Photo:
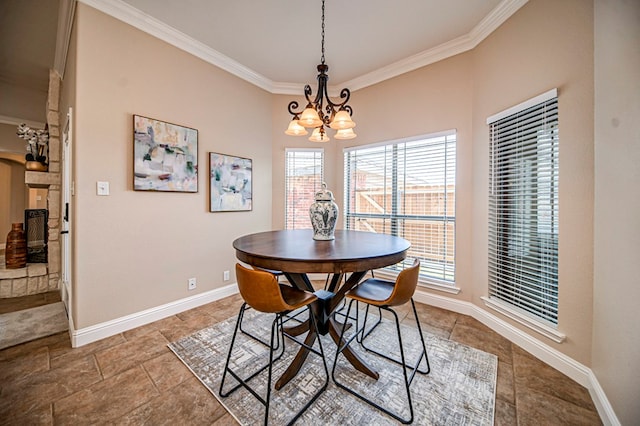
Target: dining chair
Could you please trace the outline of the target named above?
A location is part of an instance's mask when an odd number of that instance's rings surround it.
[[[420,262],[416,259],[411,267],[401,271],[394,282],[373,278],[367,279],[346,293],[346,298],[350,299],[347,311],[346,317],[351,319],[350,314],[354,301],[356,305],[356,330],[345,342],[345,332],[347,328],[347,320],[343,325],[341,332],[332,370],[332,379],[336,385],[390,416],[403,423],[407,424],[412,422],[414,418],[410,387],[416,373],[426,374],[430,373],[430,367],[426,347],[413,297],[418,282]],[[402,370],[409,409],[409,418],[402,417],[399,413],[381,405],[363,395],[361,391],[350,388],[336,379],[335,372],[339,355],[352,343],[355,338],[363,349],[402,366]],[[366,338],[372,330],[365,332],[366,322],[360,328],[358,310],[360,301],[368,306],[377,307],[392,314],[395,322],[400,359],[366,346]],[[398,315],[393,308],[403,305],[407,302],[411,303],[421,344],[421,352],[414,365],[407,365]],[[424,358],[427,367],[420,370],[420,365]]]
[[[244,325],[244,313],[251,308],[249,305],[246,305],[244,310],[240,318],[240,322],[239,331],[247,336],[260,343],[268,347],[270,346],[269,342],[268,342],[251,331],[246,329]],[[299,311],[287,314],[283,322],[285,323],[291,320],[300,323],[305,322],[297,318],[307,310],[301,309],[297,310]],[[275,276],[278,283],[281,284],[280,278],[284,276],[284,272],[278,270],[274,270],[262,268],[255,268],[258,270],[268,272]],[[278,349],[280,339],[277,339],[275,349]]]
[[[265,408],[264,425],[268,424],[271,395],[272,372],[274,363],[279,360],[285,350],[285,338],[289,339],[318,356],[322,358],[325,374],[325,383],[311,397],[289,422],[291,424],[312,404],[327,387],[329,375],[322,344],[317,338],[319,349],[310,346],[291,335],[287,334],[283,326],[283,318],[289,313],[301,308],[306,308],[311,324],[315,331],[319,335],[316,321],[310,305],[317,300],[316,296],[312,293],[279,283],[275,275],[265,271],[248,269],[236,263],[236,276],[239,290],[244,302],[240,309],[231,341],[223,373],[219,392],[221,397],[227,397],[238,389],[243,387],[253,395]],[[271,326],[268,363],[246,377],[242,378],[239,372],[235,371],[229,366],[240,326],[247,306],[259,312],[269,314],[276,314]],[[266,369],[268,369],[267,377],[266,396],[261,396],[248,383]],[[239,383],[225,392],[224,387],[228,373]],[[280,353],[274,357],[274,353],[279,349],[275,341],[282,341],[282,347]]]

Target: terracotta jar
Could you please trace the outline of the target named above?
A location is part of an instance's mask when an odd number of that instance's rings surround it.
[[[27,246],[25,234],[23,230],[23,223],[13,223],[11,231],[7,234],[5,253],[5,259],[6,269],[17,269],[26,267],[27,261]]]
[[[48,170],[48,166],[38,161],[26,161],[25,168],[29,171],[34,171],[45,172]]]

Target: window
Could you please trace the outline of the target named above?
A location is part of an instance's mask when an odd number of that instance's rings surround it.
[[[323,149],[304,149],[286,149],[285,178],[285,229],[308,229],[312,228],[309,216],[309,208],[315,201],[315,193],[320,190],[323,179]]]
[[[489,296],[513,307],[519,312],[551,326],[557,326],[558,314],[558,117],[557,92],[554,90],[488,119],[490,132],[489,251]]]
[[[455,279],[455,192],[456,132],[447,133],[391,142],[381,145],[363,146],[345,150],[344,158],[345,170],[345,228],[396,235],[411,241],[411,246],[405,264],[410,265],[415,257],[421,261],[420,276],[433,281],[443,281],[451,287]],[[399,271],[404,265],[394,265],[388,270]]]

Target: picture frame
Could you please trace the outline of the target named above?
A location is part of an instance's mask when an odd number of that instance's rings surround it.
[[[181,192],[198,193],[198,130],[191,128],[138,115],[133,115],[134,147],[134,166],[133,186],[136,191]]]
[[[252,159],[213,152],[209,152],[209,161],[210,199],[210,212],[252,211]]]

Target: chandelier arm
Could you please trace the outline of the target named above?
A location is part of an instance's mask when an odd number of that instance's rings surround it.
[[[306,84],[304,88],[304,94],[306,99],[309,104],[311,104],[315,105],[315,103],[317,100],[317,99],[312,101],[311,97],[312,93],[312,89],[311,89],[310,85]]]
[[[346,105],[350,98],[350,90],[346,88],[343,88],[340,93],[340,98],[344,100],[341,102],[335,102],[330,99],[328,94],[326,98],[329,105],[335,109],[346,109],[347,105]]]
[[[288,112],[295,117],[299,117],[299,116],[302,111],[295,111],[299,106],[298,102],[296,101],[291,101],[288,105]]]

